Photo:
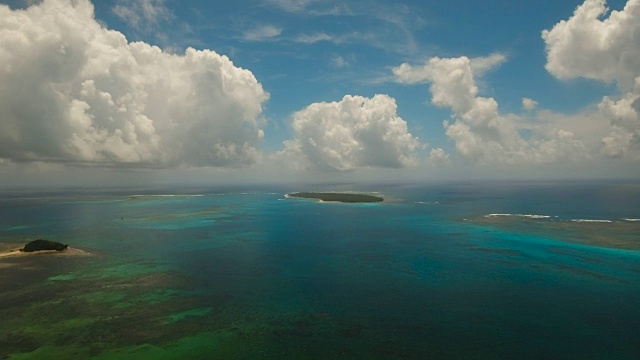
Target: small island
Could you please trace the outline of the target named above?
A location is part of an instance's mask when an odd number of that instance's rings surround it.
[[[88,256],[92,253],[83,250],[69,247],[69,245],[53,241],[38,239],[29,242],[22,247],[16,247],[14,244],[0,243],[0,258],[17,257],[26,257],[40,255],[48,255],[55,256],[53,255],[68,256]],[[0,264],[0,267],[7,266],[6,262],[5,264]]]
[[[348,193],[339,193],[329,192],[325,193],[315,192],[300,192],[298,193],[294,193],[286,194],[290,197],[296,198],[315,199],[322,201],[329,202],[356,203],[368,203],[381,202],[385,200],[381,197],[366,194]]]
[[[20,251],[23,252],[27,252],[50,251],[56,251],[60,252],[65,250],[68,248],[68,244],[63,244],[58,242],[41,239],[37,239],[26,244]]]

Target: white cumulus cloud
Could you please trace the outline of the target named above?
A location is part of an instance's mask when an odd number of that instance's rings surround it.
[[[633,159],[640,159],[640,0],[629,0],[622,11],[608,11],[605,0],[586,0],[582,5],[578,6],[572,17],[557,24],[550,30],[543,31],[542,36],[546,43],[547,53],[546,69],[559,79],[586,78],[610,83],[615,81],[622,96],[606,96],[599,105],[600,115],[610,122],[609,132],[602,137],[602,152],[607,156],[616,158],[627,157]]]
[[[616,81],[625,89],[633,88],[633,79],[640,74],[640,0],[629,0],[623,11],[611,11],[606,19],[600,19],[608,13],[605,0],[586,0],[582,5],[578,6],[573,15],[570,19],[561,21],[550,30],[543,31],[542,36],[546,43],[547,51],[547,60],[546,69],[555,76],[561,79],[568,79],[580,77],[608,82]]]
[[[329,102],[315,103],[293,114],[294,139],[285,141],[285,149],[280,153],[290,159],[299,159],[304,167],[328,170],[347,171],[362,168],[399,168],[417,164],[416,151],[425,146],[409,132],[406,122],[397,115],[397,106],[395,100],[387,95],[376,95],[371,98],[347,95],[340,102]]]
[[[392,70],[399,82],[410,84],[429,82],[433,104],[451,109],[453,113],[453,121],[444,121],[447,136],[455,142],[456,150],[466,161],[473,163],[514,164],[533,163],[543,163],[583,157],[586,149],[571,132],[547,126],[534,126],[530,129],[532,137],[526,140],[521,134],[523,120],[517,115],[500,113],[496,99],[480,96],[476,80],[478,76],[492,69],[505,61],[504,56],[498,54],[487,57],[471,59],[467,57],[451,58],[431,58],[423,65],[415,67],[406,63]]]
[[[539,103],[536,101],[530,98],[523,98],[522,101],[522,106],[524,110],[528,111],[532,111],[538,107]]]
[[[431,150],[431,151],[429,156],[427,160],[427,164],[432,167],[441,167],[447,165],[451,163],[449,156],[442,148],[435,148]]]
[[[603,152],[607,156],[616,158],[627,157],[634,159],[640,160],[640,75],[635,80],[635,88],[617,100],[609,97],[605,97],[598,107],[601,113],[605,118],[610,120],[611,126],[607,135],[602,138]]]
[[[106,29],[95,20],[93,5],[87,0],[44,0],[41,4],[32,6],[22,12],[0,4],[0,157],[14,161],[48,161],[95,164],[114,166],[131,165],[153,167],[165,167],[183,164],[198,166],[233,166],[255,162],[260,155],[258,147],[262,137],[262,105],[268,96],[251,72],[234,66],[228,58],[209,50],[199,51],[190,48],[182,55],[172,55],[143,42],[129,43],[121,33]]]

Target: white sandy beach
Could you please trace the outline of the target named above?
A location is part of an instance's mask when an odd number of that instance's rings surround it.
[[[32,252],[21,252],[20,249],[24,246],[17,246],[13,244],[0,244],[0,258],[15,257],[19,257],[38,256],[42,255],[59,256],[90,256],[92,253],[79,249],[70,247],[63,251],[58,251],[52,250]]]

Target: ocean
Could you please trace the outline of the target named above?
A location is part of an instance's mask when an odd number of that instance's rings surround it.
[[[636,182],[525,182],[371,185],[354,184],[51,191],[6,191],[0,195],[0,243],[6,251],[40,237],[69,244],[75,254],[0,257],[0,359],[536,359],[640,359],[640,185]],[[346,204],[285,197],[293,191],[354,191],[384,196],[384,203]]]

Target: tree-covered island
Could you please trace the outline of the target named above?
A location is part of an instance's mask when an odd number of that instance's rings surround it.
[[[298,193],[292,193],[288,194],[289,197],[298,198],[315,199],[323,201],[332,202],[355,203],[366,203],[381,202],[385,200],[381,197],[366,194],[346,193],[339,193],[329,192],[325,193],[315,192],[300,192]]]

